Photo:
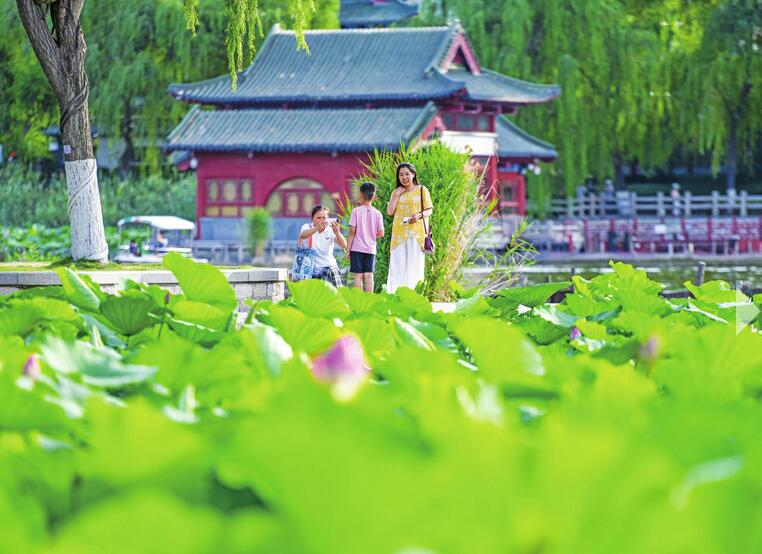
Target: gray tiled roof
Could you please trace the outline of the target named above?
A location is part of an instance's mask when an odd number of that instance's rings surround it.
[[[384,26],[413,17],[418,14],[418,6],[405,4],[396,0],[383,4],[373,4],[372,0],[342,0],[340,10],[340,23],[343,28],[370,27]]]
[[[232,91],[230,77],[226,75],[206,81],[184,85],[170,85],[169,92],[178,99],[211,104],[277,104],[286,102],[311,103],[333,103],[347,101],[380,100],[424,100],[449,97],[463,87],[431,69],[432,62],[443,55],[452,35],[450,27],[437,27],[422,29],[384,29],[304,32],[311,54],[296,50],[295,33],[279,30],[276,26],[267,38],[253,64],[239,75],[237,91]]]
[[[521,158],[538,159],[546,161],[554,160],[558,157],[558,153],[553,145],[542,141],[531,135],[517,126],[505,117],[497,117],[496,124],[498,148],[498,156],[505,158]]]
[[[316,109],[294,110],[263,109],[255,110],[247,109],[206,111],[195,106],[169,136],[167,150],[250,152],[361,152],[387,149],[396,150],[402,142],[410,142],[428,125],[436,114],[436,107],[431,102],[424,107],[381,109]]]
[[[480,75],[476,75],[465,69],[454,69],[447,72],[446,76],[453,81],[465,83],[468,94],[468,98],[476,100],[506,102],[513,104],[531,104],[547,102],[559,96],[561,91],[558,85],[546,85],[536,84],[505,76],[487,69],[482,69]]]
[[[438,68],[453,40],[463,30],[458,23],[448,27],[328,30],[307,31],[304,36],[311,50],[310,55],[296,49],[294,32],[281,31],[276,25],[265,41],[252,65],[239,75],[237,90],[233,92],[229,75],[195,83],[170,85],[169,91],[174,97],[188,102],[228,106],[279,106],[285,103],[307,105],[348,105],[369,102],[397,101],[418,103],[472,94],[474,99],[525,104],[548,101],[559,94],[558,87],[526,83],[486,70],[479,77],[464,70],[452,70],[443,75]]]

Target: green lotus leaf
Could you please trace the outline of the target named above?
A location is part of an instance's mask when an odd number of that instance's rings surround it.
[[[713,303],[717,304],[721,303],[738,302],[749,302],[750,300],[747,296],[740,291],[732,289],[729,283],[719,280],[713,280],[698,286],[687,280],[684,284],[685,286],[697,300],[707,303]]]
[[[227,335],[224,332],[195,323],[188,322],[176,319],[170,316],[165,316],[165,319],[171,329],[180,336],[192,342],[207,346],[215,344],[221,340]]]
[[[480,317],[468,319],[456,326],[455,333],[468,349],[480,371],[489,380],[495,383],[535,381],[533,379],[526,379],[527,376],[535,377],[544,375],[545,371],[541,358],[534,346],[516,326],[499,320]]]
[[[399,345],[404,346],[410,346],[429,351],[435,350],[435,346],[424,334],[419,331],[412,325],[403,321],[393,316],[390,320],[393,331]]]
[[[518,305],[523,305],[532,308],[543,305],[552,296],[557,292],[569,288],[572,282],[564,281],[563,282],[547,283],[521,288],[512,288],[504,289],[499,292],[499,296],[515,303]]]
[[[297,352],[305,352],[310,355],[317,354],[332,346],[342,333],[334,323],[321,318],[310,317],[294,308],[286,308],[279,306],[272,306],[264,322],[272,325],[291,347]]]
[[[569,331],[567,328],[554,324],[539,317],[525,317],[514,322],[514,324],[520,327],[532,338],[539,344],[544,345],[550,344],[563,337],[568,337]]]
[[[16,384],[15,379],[10,379],[0,374],[0,431],[40,431],[57,433],[68,429],[69,423],[64,411],[58,406],[43,399],[40,389],[36,387],[31,390],[23,389]]]
[[[31,332],[39,322],[45,319],[45,312],[41,307],[34,304],[29,300],[20,300],[12,303],[5,307],[0,307],[0,335],[10,336],[14,335],[25,336]]]
[[[163,265],[173,273],[187,299],[193,301],[204,302],[213,306],[224,312],[230,312],[237,308],[238,304],[234,291],[224,274],[217,268],[209,264],[195,262],[172,251],[163,258]]]
[[[232,315],[229,311],[225,312],[212,305],[202,302],[187,300],[182,300],[173,304],[174,319],[196,324],[219,331],[225,331],[230,323]]]
[[[67,267],[58,267],[56,271],[69,301],[73,304],[85,310],[92,312],[97,312],[99,308],[101,300],[92,287],[87,284],[76,272]]]
[[[87,343],[81,342],[68,343],[60,339],[52,338],[46,343],[41,346],[41,357],[52,369],[64,375],[79,375],[84,383],[102,387],[121,387],[145,382],[156,373],[156,369],[148,366],[125,364],[119,354],[108,348],[98,349]]]
[[[407,287],[400,287],[395,293],[395,294],[405,306],[412,310],[415,313],[419,313],[423,314],[432,312],[431,302],[422,295]]]
[[[148,316],[150,312],[155,309],[155,304],[152,299],[145,296],[138,297],[122,296],[112,296],[103,301],[100,306],[100,310],[103,315],[114,328],[118,332],[124,335],[131,336],[154,324],[154,320]]]
[[[297,282],[289,282],[288,286],[295,305],[308,316],[332,318],[346,316],[351,312],[347,303],[337,289],[324,280],[318,279],[309,279]]]
[[[384,301],[380,295],[354,288],[346,287],[340,287],[338,291],[340,295],[347,304],[352,312],[360,314],[368,313],[376,304]]]

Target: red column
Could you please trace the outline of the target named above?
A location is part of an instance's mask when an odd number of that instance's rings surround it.
[[[517,184],[516,191],[518,203],[518,214],[522,216],[526,216],[526,180],[524,175],[520,175]]]
[[[205,183],[201,173],[198,169],[196,173],[197,187],[197,203],[196,226],[196,240],[202,239],[201,234],[200,218],[206,214],[206,203],[207,197]]]

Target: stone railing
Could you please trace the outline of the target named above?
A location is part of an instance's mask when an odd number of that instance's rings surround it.
[[[271,300],[275,303],[285,298],[285,284],[288,278],[288,270],[281,268],[250,268],[222,270],[234,290],[239,303],[239,309],[243,311],[247,309],[244,300]],[[140,283],[155,284],[174,294],[181,293],[179,283],[170,271],[154,270],[139,271],[125,270],[123,271],[84,271],[80,273],[87,275],[107,293],[114,294],[121,284],[128,279]],[[0,295],[8,295],[20,290],[43,286],[57,286],[61,284],[57,274],[53,271],[0,271]]]

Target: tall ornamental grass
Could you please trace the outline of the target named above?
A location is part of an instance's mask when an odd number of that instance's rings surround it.
[[[436,247],[435,254],[426,257],[425,279],[420,292],[432,301],[450,301],[454,294],[452,285],[462,280],[464,270],[478,255],[475,242],[488,229],[487,222],[492,206],[480,195],[480,176],[467,172],[464,168],[470,156],[453,152],[441,143],[437,142],[416,149],[402,146],[398,152],[374,152],[365,168],[365,172],[353,181],[355,198],[359,198],[359,187],[365,180],[377,185],[377,198],[374,204],[383,214],[386,233],[377,243],[376,280],[376,290],[380,291],[388,276],[391,234],[393,218],[386,214],[386,206],[396,185],[396,167],[403,162],[412,163],[416,168],[419,183],[427,187],[431,193],[434,209],[430,222]],[[339,210],[347,221],[352,206],[345,206]]]

